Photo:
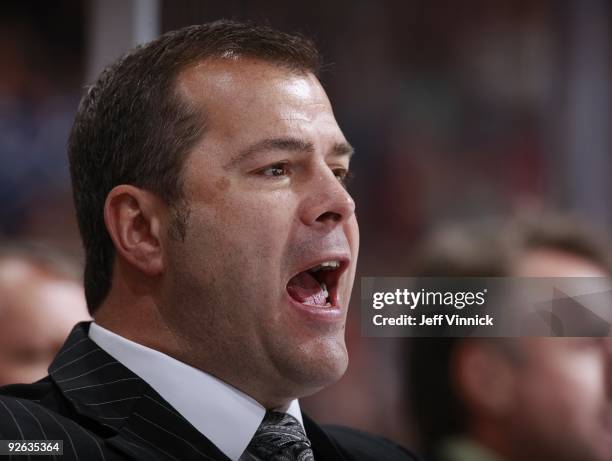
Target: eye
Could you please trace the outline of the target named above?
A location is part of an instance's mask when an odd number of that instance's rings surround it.
[[[264,176],[273,177],[280,177],[289,175],[289,171],[288,164],[284,163],[277,163],[266,167],[258,171],[258,173]]]
[[[354,178],[354,174],[348,170],[343,168],[338,168],[333,170],[334,174],[340,183],[346,188],[352,180]]]

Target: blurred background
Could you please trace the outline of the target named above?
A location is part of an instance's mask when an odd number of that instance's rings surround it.
[[[359,276],[408,275],[411,258],[430,230],[460,220],[552,208],[568,211],[607,231],[612,224],[610,198],[612,103],[608,82],[612,81],[612,3],[602,0],[394,0],[382,1],[348,0],[297,2],[253,0],[246,1],[166,0],[6,0],[0,5],[0,237],[42,240],[80,257],[80,244],[73,214],[65,146],[80,94],[105,65],[131,47],[174,28],[221,18],[257,20],[287,31],[299,31],[314,38],[327,64],[322,79],[334,106],[337,120],[357,152],[354,162],[355,178],[350,188],[356,200],[362,233]],[[412,444],[413,431],[404,415],[399,368],[402,362],[400,340],[362,338],[358,313],[359,278],[346,334],[352,363],[346,376],[336,385],[304,401],[303,407],[321,421],[347,424]]]

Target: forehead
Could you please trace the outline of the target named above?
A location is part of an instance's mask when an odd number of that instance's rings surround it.
[[[292,131],[309,128],[332,132],[337,136],[341,136],[333,114],[329,100],[318,80],[312,73],[295,71],[275,64],[248,58],[236,59],[210,59],[197,63],[182,71],[177,78],[177,87],[182,97],[204,112],[207,131],[231,138],[249,134],[249,130],[262,134],[279,134],[283,130]]]

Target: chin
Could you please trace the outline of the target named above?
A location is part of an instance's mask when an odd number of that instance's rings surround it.
[[[321,365],[321,377],[324,382],[323,385],[326,386],[333,384],[342,378],[348,367],[348,356],[346,348],[343,342],[342,346],[335,350],[331,351],[327,361]]]
[[[332,342],[324,341],[309,345],[301,351],[303,353],[301,359],[298,360],[299,368],[294,369],[293,381],[297,384],[303,386],[304,391],[300,393],[300,397],[309,395],[335,383],[344,375],[348,366],[348,354],[343,340],[338,340]]]

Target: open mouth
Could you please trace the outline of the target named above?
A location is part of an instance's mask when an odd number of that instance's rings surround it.
[[[327,260],[315,265],[308,269],[299,273],[289,280],[286,289],[290,296],[296,301],[310,307],[327,308],[332,308],[337,307],[338,303],[337,289],[340,276],[347,266],[347,262],[339,260]]]

